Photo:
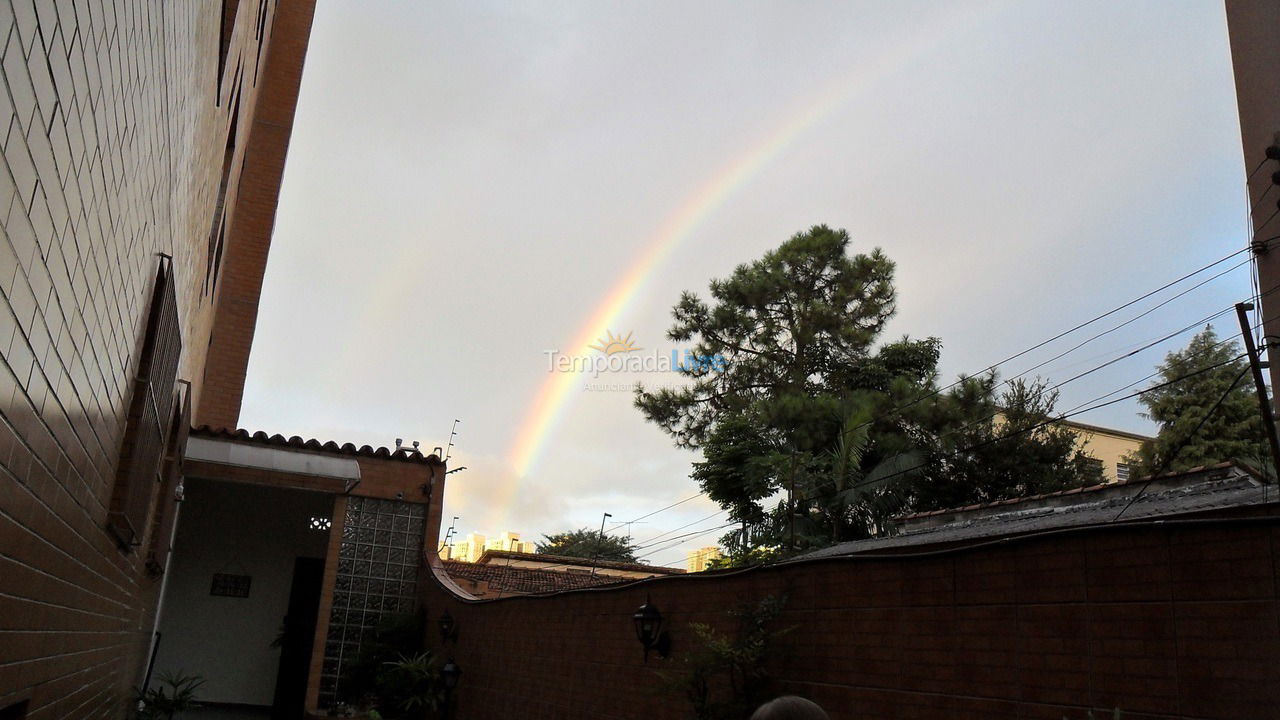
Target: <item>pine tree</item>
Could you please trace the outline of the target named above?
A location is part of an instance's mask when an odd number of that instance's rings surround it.
[[[1141,401],[1147,409],[1146,417],[1159,423],[1159,432],[1154,441],[1144,444],[1136,459],[1143,473],[1168,470],[1177,471],[1235,459],[1257,465],[1267,452],[1256,393],[1247,376],[1248,365],[1235,341],[1221,342],[1212,327],[1206,327],[1182,350],[1168,354],[1159,368],[1161,383],[1173,383],[1142,395]],[[1206,372],[1198,372],[1214,366],[1219,366]]]

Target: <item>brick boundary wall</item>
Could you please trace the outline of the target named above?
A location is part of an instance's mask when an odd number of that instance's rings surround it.
[[[457,718],[693,718],[686,700],[660,692],[656,672],[672,664],[652,656],[646,666],[630,615],[648,598],[661,610],[671,634],[673,657],[694,642],[688,623],[705,622],[731,630],[724,612],[746,599],[785,594],[789,602],[777,626],[795,628],[779,642],[768,668],[780,692],[800,693],[822,704],[834,720],[921,718],[1086,718],[1090,707],[1101,720],[1119,706],[1126,720],[1182,718],[1280,718],[1280,607],[1277,603],[1280,517],[1180,521],[1088,528],[913,555],[835,558],[728,573],[707,573],[649,580],[618,587],[488,601],[463,600],[438,579],[423,590],[431,643],[441,644],[434,622],[446,608],[458,621],[458,638],[442,649],[464,669],[457,695]]]

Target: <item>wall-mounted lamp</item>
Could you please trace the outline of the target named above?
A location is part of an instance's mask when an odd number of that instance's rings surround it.
[[[670,647],[669,635],[663,628],[664,622],[661,614],[657,607],[646,597],[646,603],[639,607],[633,616],[633,620],[637,637],[644,648],[644,658],[646,663],[650,650],[654,650],[663,658],[667,657]]]
[[[463,671],[452,658],[441,668],[440,674],[447,691],[452,692],[457,686]]]
[[[448,610],[445,610],[438,620],[438,624],[441,636],[442,642],[450,640],[456,640],[458,632],[457,623]]]

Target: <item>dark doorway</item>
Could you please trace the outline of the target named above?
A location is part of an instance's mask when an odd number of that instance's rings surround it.
[[[296,558],[289,599],[287,613],[283,623],[283,632],[279,639],[281,649],[278,675],[274,696],[274,710],[272,716],[274,720],[301,720],[304,716],[305,698],[324,571],[324,560],[319,558],[300,558]]]

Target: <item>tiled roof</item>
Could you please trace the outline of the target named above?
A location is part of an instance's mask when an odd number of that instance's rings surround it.
[[[592,560],[588,558],[581,558],[540,553],[528,553],[500,550],[485,550],[477,562],[482,564],[494,561],[500,562],[514,560],[522,560],[534,562],[541,562],[563,566],[586,567],[593,566],[622,571],[649,573],[656,575],[666,575],[683,574],[687,571],[682,569],[636,563],[604,560]]]
[[[1148,483],[1152,478],[1144,477],[1121,482],[1099,483],[1094,485],[1057,491],[969,505],[916,513],[899,517],[895,520],[909,522],[926,518],[956,514],[1014,505],[1026,505],[1034,502],[1104,491],[1129,485],[1140,486]],[[1210,466],[1203,466],[1161,475],[1157,479],[1162,483],[1218,471],[1228,471],[1233,468],[1253,474],[1249,468],[1235,465],[1229,461]]]
[[[425,464],[442,464],[440,459],[436,454],[426,455],[415,449],[403,448],[394,450],[384,447],[373,448],[367,445],[358,447],[350,443],[339,445],[334,441],[321,442],[315,439],[304,439],[298,436],[286,437],[279,434],[269,435],[263,431],[252,432],[242,429],[215,428],[205,425],[191,429],[192,436],[252,443],[260,445],[289,447],[303,450],[324,452],[341,455],[367,457]]]
[[[614,576],[582,574],[522,567],[510,567],[499,564],[486,564],[447,560],[443,562],[446,572],[453,578],[487,583],[489,589],[522,594],[545,593],[615,584],[631,580]]]
[[[970,508],[963,508],[909,518],[897,534],[847,542],[805,554],[800,558],[814,558],[903,549],[943,544],[970,543],[1046,531],[1112,524],[1123,510],[1123,520],[1133,521],[1183,517],[1280,503],[1280,493],[1260,482],[1251,472],[1229,463],[1145,480],[1110,484]]]

